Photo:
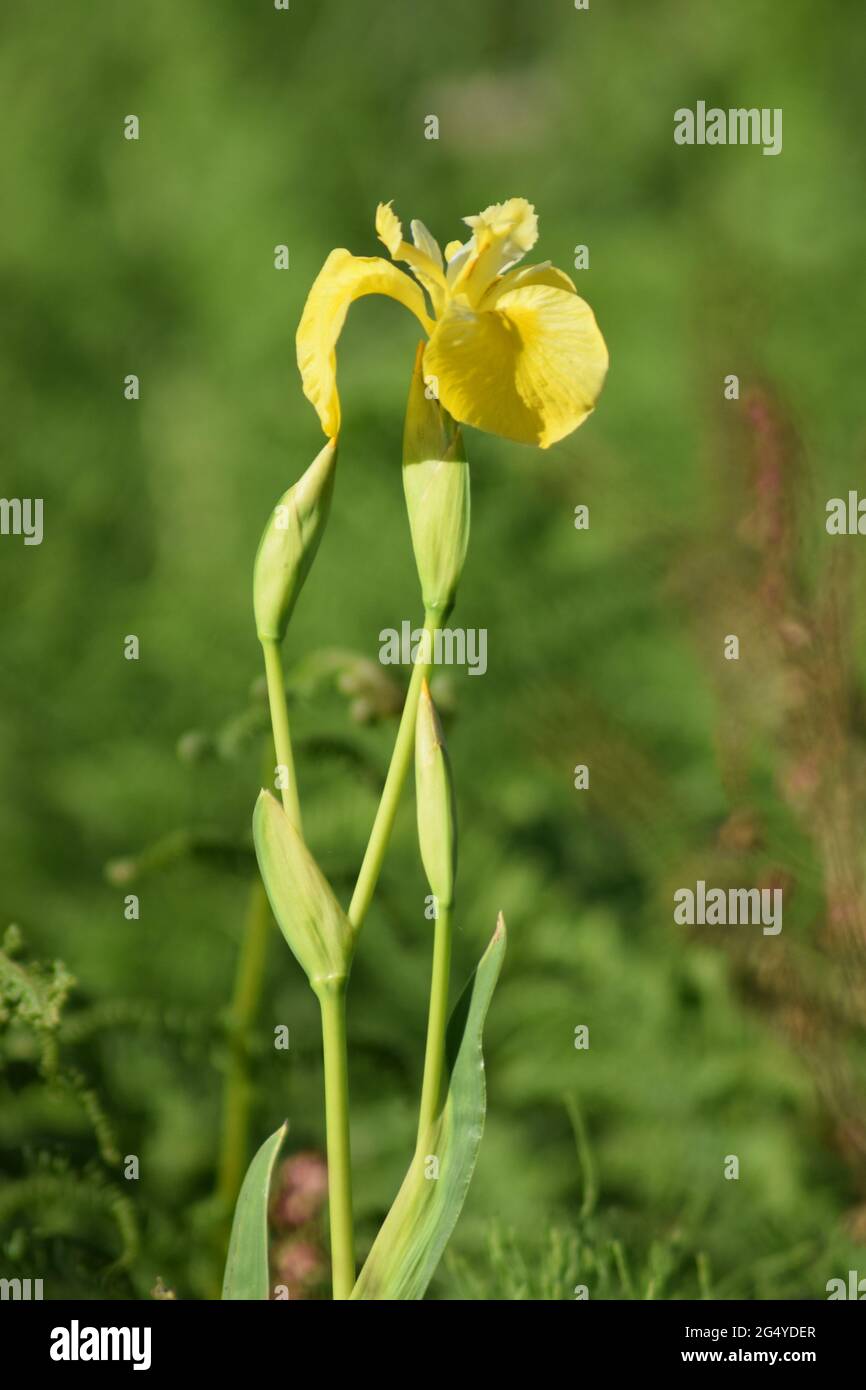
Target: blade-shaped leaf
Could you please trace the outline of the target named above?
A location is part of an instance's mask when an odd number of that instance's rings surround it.
[[[350,1297],[356,1300],[422,1300],[460,1213],[473,1174],[483,1130],[486,1102],[482,1040],[484,1022],[503,959],[506,942],[505,923],[500,915],[494,935],[454,1010],[448,1027],[447,1046],[449,1077],[447,1098],[439,1119],[418,1146],[402,1186],[380,1230]],[[437,1169],[429,1160],[438,1159],[438,1176],[431,1176]]]
[[[267,1300],[269,1296],[268,1241],[268,1201],[273,1170],[278,1153],[287,1132],[287,1121],[262,1144],[249,1166],[237,1200],[225,1270],[222,1300]]]

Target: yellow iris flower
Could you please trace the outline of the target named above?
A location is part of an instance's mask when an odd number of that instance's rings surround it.
[[[383,294],[398,300],[416,316],[428,336],[423,361],[425,379],[434,382],[440,402],[455,420],[505,438],[546,448],[574,431],[593,409],[608,368],[608,351],[591,309],[578,295],[571,278],[548,263],[513,269],[537,241],[537,217],[531,203],[514,197],[464,220],[473,232],[467,242],[451,241],[443,253],[425,225],[411,222],[412,244],[404,241],[401,224],[388,203],[378,205],[375,230],[393,259],[408,264],[416,279],[380,257],[356,257],[343,248],[331,252],[310,291],[297,333],[297,354],[305,394],[317,410],[326,436],[336,438],[340,428],[340,406],[336,383],[336,345],[351,303],[366,294]]]

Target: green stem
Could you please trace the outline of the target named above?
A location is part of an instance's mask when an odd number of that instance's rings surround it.
[[[324,1066],[333,1300],[348,1300],[355,1282],[355,1267],[352,1205],[345,997],[346,989],[345,978],[321,982],[316,990],[321,1007]]]
[[[261,880],[251,885],[228,1022],[229,1055],[223,1097],[222,1130],[218,1168],[217,1191],[221,1206],[229,1219],[239,1192],[248,1161],[248,1141],[251,1094],[247,1052],[248,1035],[256,1017],[264,975],[268,941],[271,925],[270,907]]]
[[[360,931],[374,893],[395,819],[400,796],[412,758],[418,704],[423,681],[429,677],[433,661],[415,662],[382,795],[348,912],[349,920],[356,934]],[[442,621],[441,616],[427,611],[423,630],[428,633],[432,656],[433,639]]]
[[[442,1101],[443,1081],[445,1066],[445,1045],[448,1011],[449,978],[452,941],[452,908],[439,902],[435,928],[431,987],[424,1069],[418,1128],[418,1144],[438,1116]]]
[[[282,788],[282,800],[284,809],[298,831],[302,832],[301,814],[290,732],[285,682],[280,644],[274,639],[261,638],[262,644],[277,765],[286,768],[286,786]]]

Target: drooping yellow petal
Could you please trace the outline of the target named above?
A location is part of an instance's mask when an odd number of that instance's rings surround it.
[[[310,290],[296,335],[297,358],[305,393],[319,415],[325,435],[332,438],[338,434],[340,426],[340,407],[336,384],[336,345],[350,305],[363,295],[382,294],[397,300],[414,314],[429,334],[433,325],[427,314],[422,291],[408,275],[380,257],[354,257],[347,249],[339,248],[331,252]]]
[[[444,306],[446,284],[442,268],[424,248],[407,243],[403,237],[402,226],[390,204],[378,204],[376,216],[376,228],[377,234],[393,258],[409,264],[417,278],[429,295],[434,314],[438,315]],[[439,248],[422,224],[413,223],[413,227],[421,227],[438,252]]]
[[[463,295],[468,303],[476,307],[493,280],[517,262],[534,246],[538,236],[538,220],[533,206],[523,198],[512,198],[501,204],[492,205],[479,214],[463,220],[474,230],[471,242],[473,253],[462,266],[456,278],[450,281],[452,293]]]
[[[603,384],[608,364],[607,349],[590,307],[573,292],[543,282],[506,290],[496,299],[496,307],[479,312],[458,303],[450,305],[427,345],[424,361],[425,374],[436,378],[440,402],[455,419],[495,435],[546,448],[572,432],[591,412]]]

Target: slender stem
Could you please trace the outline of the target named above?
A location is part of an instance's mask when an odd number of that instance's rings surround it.
[[[437,1117],[441,1105],[445,1064],[445,1043],[448,1011],[449,978],[452,941],[452,908],[439,902],[435,928],[431,986],[426,1047],[418,1130],[418,1144]]]
[[[286,768],[286,786],[282,788],[283,807],[299,833],[302,829],[301,816],[290,731],[285,683],[280,645],[275,639],[261,639],[264,658],[277,765]]]
[[[218,1169],[217,1194],[225,1211],[230,1215],[239,1192],[248,1159],[248,1139],[251,1092],[247,1054],[248,1034],[257,1013],[264,975],[271,920],[269,904],[261,880],[251,885],[228,1022],[229,1054],[223,1096],[222,1129]]]
[[[355,1267],[352,1205],[345,997],[346,980],[323,981],[316,989],[321,1009],[324,1064],[333,1300],[348,1300],[355,1281]]]
[[[409,686],[382,795],[348,912],[349,920],[356,934],[360,930],[372,899],[379,876],[395,818],[400,796],[412,758],[418,704],[423,681],[429,676],[433,659],[425,662],[419,661],[414,664]],[[433,639],[442,621],[440,615],[427,612],[425,616],[424,630],[429,634],[429,644],[432,658]]]

